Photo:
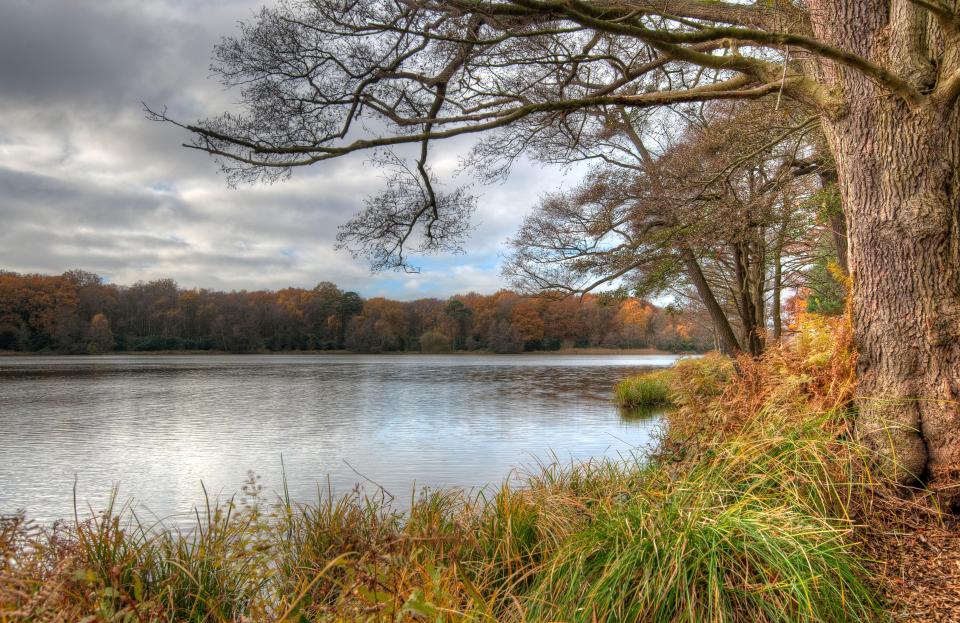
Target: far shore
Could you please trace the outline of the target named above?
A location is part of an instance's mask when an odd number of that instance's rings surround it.
[[[543,356],[548,355],[594,355],[599,356],[622,355],[692,355],[700,353],[688,352],[678,353],[651,348],[628,348],[624,349],[596,347],[566,348],[556,350],[542,350],[517,353],[496,353],[486,350],[425,353],[418,351],[389,351],[378,353],[361,353],[344,350],[322,350],[256,351],[239,353],[219,350],[170,350],[148,351],[115,351],[94,354],[86,353],[61,353],[53,351],[41,352],[31,352],[0,350],[0,357],[61,356],[134,356],[209,355],[213,356],[234,355],[323,355],[336,356],[366,354],[401,356],[430,355],[454,355],[458,356],[477,355]]]

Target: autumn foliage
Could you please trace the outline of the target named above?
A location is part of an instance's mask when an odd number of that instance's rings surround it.
[[[637,298],[602,295],[530,298],[505,290],[489,295],[470,293],[449,298],[397,301],[379,297],[367,299],[325,281],[312,289],[288,288],[272,291],[220,291],[180,288],[173,280],[164,279],[124,286],[105,283],[99,276],[79,270],[56,276],[0,272],[0,350],[38,352],[95,353],[118,351],[206,350],[233,352],[344,350],[359,352],[483,350],[502,353],[582,347],[653,348],[675,351],[707,350],[713,346],[712,336],[693,312],[661,308]]]

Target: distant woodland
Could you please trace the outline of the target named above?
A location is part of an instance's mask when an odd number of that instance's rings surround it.
[[[324,281],[312,289],[289,288],[273,291],[219,291],[181,288],[170,278],[124,286],[106,283],[97,275],[76,269],[60,275],[20,274],[0,270],[0,351],[88,353],[139,351],[202,350],[237,352],[336,350],[370,353],[397,351],[445,352],[455,350],[506,353],[579,347],[654,348],[676,352],[709,350],[715,346],[708,319],[693,309],[662,308],[635,297],[589,294],[584,296],[527,298],[507,289],[491,295],[468,293],[444,300],[433,298],[405,301],[363,297]]]

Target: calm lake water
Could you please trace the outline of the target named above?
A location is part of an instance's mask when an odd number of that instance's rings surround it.
[[[420,486],[477,488],[502,482],[514,468],[528,468],[555,455],[561,461],[625,455],[648,444],[658,418],[623,415],[610,401],[613,383],[641,369],[669,365],[675,356],[532,355],[515,356],[473,355],[316,355],[210,356],[2,357],[0,368],[0,515],[23,509],[40,522],[73,516],[74,481],[81,509],[103,507],[115,483],[122,501],[133,499],[138,514],[183,522],[202,499],[201,481],[211,493],[231,494],[239,490],[250,470],[262,476],[261,483],[270,494],[282,487],[281,455],[292,497],[300,501],[316,500],[318,486],[345,494],[358,484],[371,493],[384,486],[403,508]]]

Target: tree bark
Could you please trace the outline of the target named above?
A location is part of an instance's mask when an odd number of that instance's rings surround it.
[[[687,245],[682,245],[680,249],[681,257],[688,274],[702,302],[710,315],[716,334],[719,339],[721,351],[726,354],[732,356],[742,351],[741,347],[727,317],[712,291],[692,250]]]
[[[779,342],[782,337],[782,311],[781,307],[782,287],[782,261],[785,224],[778,235],[776,247],[774,251],[773,266],[774,271],[773,275],[771,311],[772,321],[773,325],[772,336],[775,342]]]
[[[764,263],[762,255],[751,241],[734,243],[731,247],[735,270],[735,281],[734,285],[737,299],[737,308],[741,323],[741,342],[745,350],[755,357],[763,353],[764,347],[764,314],[763,287],[764,283],[763,272]]]
[[[875,83],[852,71],[824,64],[825,79],[842,89],[849,105],[843,114],[824,118],[824,127],[837,163],[838,183],[847,220],[855,344],[858,352],[857,436],[874,450],[879,468],[903,482],[924,481],[953,501],[960,499],[960,437],[960,379],[960,110],[955,102],[941,106],[933,98],[921,105],[911,105],[882,91]],[[853,48],[853,52],[888,63],[917,80],[918,89],[929,76],[916,69],[917,48],[926,44],[922,39],[889,32],[901,18],[914,28],[914,14],[901,7],[891,14],[873,0],[814,0],[814,27],[820,37]],[[946,64],[957,60],[945,58],[941,70],[948,71]]]
[[[829,133],[838,157],[841,191],[847,212],[853,291],[853,319],[859,359],[859,436],[878,452],[885,469],[903,482],[915,478],[930,481],[932,485],[949,486],[960,476],[960,411],[955,401],[960,397],[960,200],[957,171],[960,167],[960,125],[956,111],[943,117],[928,110],[908,112],[898,102],[886,101],[830,125]]]

